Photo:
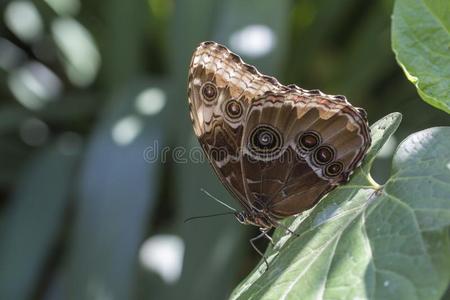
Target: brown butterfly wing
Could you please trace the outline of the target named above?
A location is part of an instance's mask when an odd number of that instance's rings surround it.
[[[240,202],[246,209],[250,208],[244,188],[240,162],[240,149],[246,113],[252,100],[268,91],[280,91],[286,88],[280,84],[274,78],[262,75],[252,66],[243,63],[241,59],[223,46],[213,42],[203,42],[193,54],[189,71],[188,93],[190,113],[195,133],[213,168],[224,185]]]
[[[281,218],[299,213],[311,207],[325,194],[342,182],[346,182],[356,166],[360,164],[370,144],[370,136],[365,114],[360,110],[353,107],[340,96],[330,96],[314,91],[310,93],[294,89],[290,92],[276,93],[268,93],[251,104],[248,110],[243,139],[246,143],[242,164],[244,179],[244,186],[253,206],[266,209],[273,218]]]

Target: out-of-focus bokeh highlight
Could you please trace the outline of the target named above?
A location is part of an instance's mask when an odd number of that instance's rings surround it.
[[[202,192],[201,188],[238,209],[237,204],[216,178],[207,162],[190,159],[183,150],[198,147],[189,118],[186,91],[188,65],[192,52],[201,41],[212,40],[225,44],[264,73],[276,76],[283,83],[294,83],[306,89],[319,89],[330,94],[344,94],[354,105],[366,108],[371,123],[394,110],[405,115],[400,129],[383,148],[376,162],[373,177],[382,184],[389,174],[391,156],[400,141],[411,132],[448,122],[446,115],[421,101],[414,88],[404,77],[390,48],[390,17],[393,1],[271,0],[226,1],[212,0],[85,1],[77,0],[7,0],[0,4],[0,299],[103,299],[224,299],[260,259],[247,242],[256,232],[255,228],[240,226],[231,215],[183,223],[187,217],[223,212],[227,210]]]

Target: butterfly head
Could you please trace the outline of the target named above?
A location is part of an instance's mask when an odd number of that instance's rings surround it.
[[[248,221],[247,215],[246,212],[242,211],[240,212],[235,212],[234,214],[239,223],[246,225],[249,224]]]
[[[269,229],[276,226],[279,223],[275,220],[272,220],[269,215],[263,212],[258,211],[254,210],[255,211],[249,212],[245,211],[237,212],[234,214],[239,223],[246,225],[252,225],[257,226],[264,229]]]

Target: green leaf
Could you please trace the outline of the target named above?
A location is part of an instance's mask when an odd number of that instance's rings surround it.
[[[55,247],[64,222],[64,214],[67,207],[73,180],[76,164],[78,160],[78,155],[68,155],[61,152],[57,145],[53,145],[39,152],[26,166],[14,190],[14,194],[10,200],[11,205],[7,207],[1,220],[0,233],[0,299],[30,299],[37,285],[42,279],[42,274],[46,264],[52,253],[52,249]]]
[[[64,273],[65,299],[98,299],[106,297],[117,299],[130,299],[133,291],[137,262],[136,254],[145,235],[145,231],[158,196],[158,184],[161,173],[161,165],[154,155],[159,153],[160,147],[159,142],[164,142],[163,125],[164,99],[157,99],[158,94],[166,94],[168,90],[164,86],[164,80],[146,80],[142,78],[123,84],[107,106],[90,139],[81,169],[77,195],[77,205],[78,209],[69,253],[66,258]]]
[[[392,30],[392,46],[398,61],[410,81],[416,86],[421,97],[427,102],[433,106],[449,113],[450,113],[450,2],[447,0],[397,0],[394,8]]]
[[[450,127],[432,128],[413,134],[401,143],[394,156],[391,177],[382,187],[370,179],[369,170],[376,154],[399,125],[400,114],[391,114],[372,125],[373,144],[363,165],[355,174],[349,183],[340,187],[321,200],[317,206],[299,217],[288,219],[285,224],[301,236],[297,237],[285,233],[283,229],[276,229],[274,237],[274,245],[265,252],[271,267],[265,272],[266,267],[262,262],[233,292],[231,299],[440,299],[445,291],[449,281],[450,264],[448,230],[450,223]]]

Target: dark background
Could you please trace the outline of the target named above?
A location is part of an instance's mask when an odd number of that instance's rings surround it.
[[[235,207],[239,206],[225,190],[206,163],[175,162],[176,147],[198,147],[189,118],[186,91],[188,64],[192,52],[201,41],[212,40],[225,44],[262,72],[276,77],[283,83],[295,83],[306,89],[319,89],[328,94],[344,94],[354,105],[366,108],[370,124],[392,111],[402,112],[404,118],[400,128],[376,162],[372,176],[382,184],[389,174],[391,155],[399,142],[411,133],[429,127],[448,124],[448,116],[422,102],[396,62],[390,46],[390,19],[393,1],[329,0],[170,1],[166,0],[131,1],[115,0],[62,0],[24,1],[0,1],[0,299],[224,299],[260,260],[247,241],[256,234],[256,229],[242,226],[230,215],[183,224],[186,217],[221,212],[227,210],[201,192],[202,188]],[[157,159],[149,163],[151,156],[160,153]],[[164,161],[161,154],[170,148]]]

